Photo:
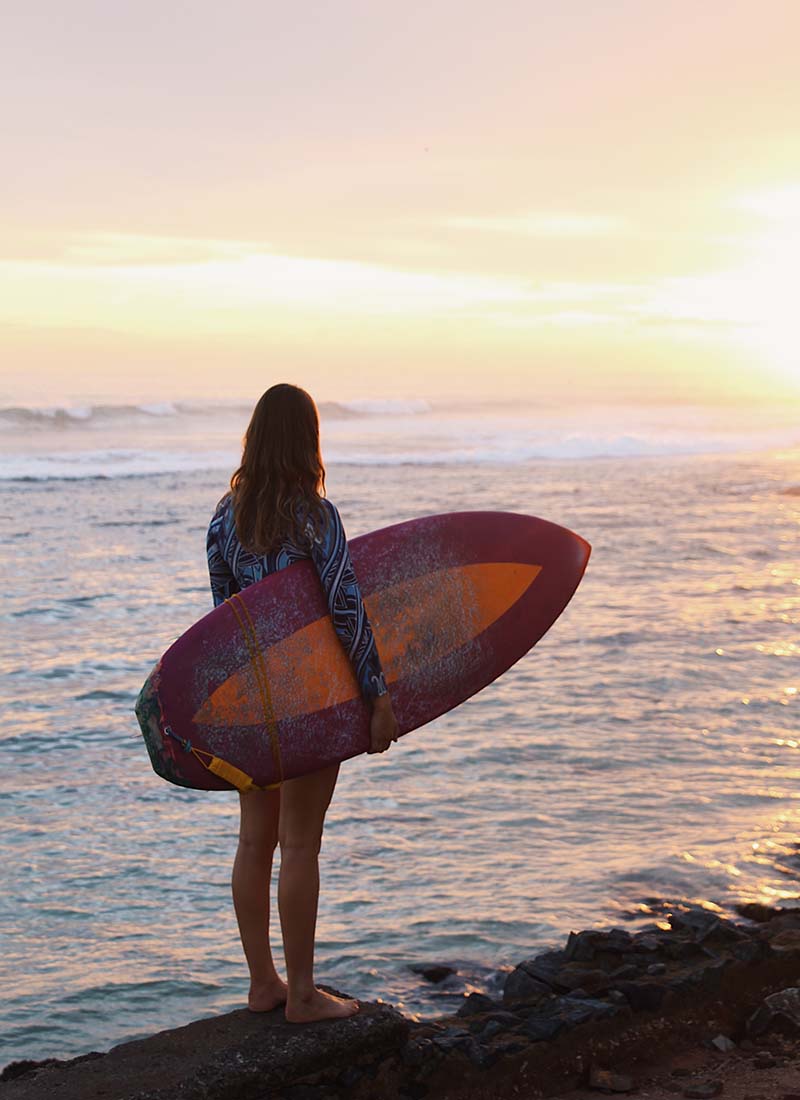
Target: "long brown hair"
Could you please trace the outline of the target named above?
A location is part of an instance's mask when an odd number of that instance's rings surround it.
[[[270,387],[258,401],[244,437],[241,464],[230,479],[236,530],[240,541],[246,549],[262,554],[276,549],[285,538],[302,543],[309,518],[315,526],[325,523],[325,513],[320,500],[325,491],[325,472],[319,447],[319,419],[314,401],[306,391],[294,385],[283,383]]]

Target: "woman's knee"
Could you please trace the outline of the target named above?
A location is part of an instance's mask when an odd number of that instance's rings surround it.
[[[272,859],[277,843],[277,837],[273,831],[262,832],[240,831],[238,841],[239,848],[246,856],[263,859]]]
[[[317,855],[320,849],[325,818],[337,779],[339,765],[335,764],[316,772],[284,782],[282,790],[278,830],[278,836],[282,855]]]
[[[278,791],[240,793],[240,804],[241,812],[239,832],[239,847],[246,854],[270,858],[276,847],[278,834],[278,823],[280,811],[280,799]]]
[[[320,852],[322,840],[321,830],[310,832],[295,833],[285,829],[278,832],[282,860],[291,859],[299,860],[316,858]]]

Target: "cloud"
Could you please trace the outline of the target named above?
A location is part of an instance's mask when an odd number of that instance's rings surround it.
[[[66,242],[62,258],[75,263],[119,265],[165,263],[200,263],[219,260],[232,260],[269,251],[269,242],[261,241],[105,232],[87,234]]]
[[[733,208],[743,210],[769,220],[784,223],[800,223],[800,183],[779,188],[742,196],[733,199],[730,204]]]
[[[503,216],[452,216],[440,220],[439,224],[451,228],[538,237],[566,238],[604,237],[620,232],[627,224],[624,219],[615,216],[584,214],[564,212],[530,212]]]

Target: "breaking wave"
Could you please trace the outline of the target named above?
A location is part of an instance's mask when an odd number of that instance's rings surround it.
[[[98,427],[147,425],[159,421],[199,420],[204,419],[214,421],[235,419],[244,422],[252,411],[253,403],[209,403],[177,401],[161,401],[132,404],[112,404],[70,405],[42,407],[30,406],[7,406],[0,409],[0,430],[5,432],[55,429],[76,430]],[[422,399],[387,399],[383,400],[356,400],[348,402],[320,402],[318,406],[320,414],[325,420],[348,419],[355,417],[420,415],[431,411],[430,403]]]

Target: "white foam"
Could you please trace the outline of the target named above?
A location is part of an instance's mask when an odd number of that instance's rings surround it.
[[[422,399],[396,399],[374,400],[365,399],[342,402],[338,403],[342,409],[362,415],[401,415],[405,416],[423,414],[430,412],[432,407],[429,401]]]
[[[0,481],[86,480],[102,478],[119,478],[159,474],[196,472],[204,470],[231,470],[235,464],[235,454],[230,450],[221,450],[202,453],[187,451],[149,451],[117,449],[113,450],[65,452],[51,454],[11,455],[0,455]]]

